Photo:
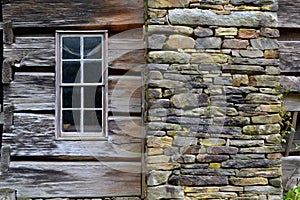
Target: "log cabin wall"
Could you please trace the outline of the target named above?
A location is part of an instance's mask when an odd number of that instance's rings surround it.
[[[18,197],[41,198],[68,197],[76,198],[113,197],[131,196],[135,199],[139,199],[141,195],[141,173],[142,131],[141,127],[142,121],[142,78],[141,74],[144,67],[144,41],[143,36],[144,14],[144,1],[138,0],[117,1],[93,0],[78,0],[74,1],[64,0],[11,0],[3,1],[4,33],[4,48],[3,81],[5,85],[4,93],[5,111],[5,129],[3,139],[3,145],[11,147],[11,168],[9,174],[1,174],[0,187],[9,187],[17,190]],[[108,36],[108,131],[108,136],[106,140],[96,141],[72,141],[55,139],[55,66],[55,34],[56,30],[108,30]]]

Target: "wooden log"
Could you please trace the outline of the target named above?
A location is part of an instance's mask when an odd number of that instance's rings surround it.
[[[14,60],[18,60],[18,67],[50,67],[54,68],[55,64],[55,37],[41,37],[33,36],[31,37],[16,37],[14,44],[8,45],[4,45],[4,57],[9,58],[14,58]],[[131,31],[126,31],[116,34],[109,38],[108,53],[108,58],[109,68],[116,70],[123,70],[140,71],[144,64],[145,63],[143,39],[141,39],[139,34],[133,34],[130,39],[127,33],[131,33]],[[119,38],[122,36],[126,38]],[[141,29],[137,29],[138,32]]]
[[[54,115],[48,114],[18,113],[14,113],[14,124],[11,132],[4,133],[3,138],[3,144],[11,146],[11,156],[32,157],[43,157],[55,157],[74,160],[84,158],[82,157],[93,158],[100,160],[109,160],[111,161],[115,159],[135,160],[141,156],[141,117],[109,117],[108,127],[109,135],[106,140],[96,141],[84,141],[86,140],[71,141],[55,140],[55,119]]]
[[[3,146],[1,149],[1,157],[0,168],[0,172],[5,173],[7,173],[9,171],[10,163],[10,146]]]
[[[285,153],[285,157],[289,156],[290,151],[292,147],[294,138],[295,136],[295,132],[293,131],[291,135],[289,135],[288,143],[286,149]],[[294,129],[295,130],[296,130],[298,115],[298,111],[296,111],[293,113],[292,126]]]
[[[300,66],[300,41],[280,41],[280,68],[282,72],[299,72]]]
[[[56,198],[64,197],[69,198],[86,198],[105,197],[140,196],[140,182],[141,178],[140,173],[140,163],[120,162],[38,162],[12,162],[9,175],[0,175],[0,185],[17,189],[19,198]]]
[[[11,127],[13,124],[13,114],[14,108],[12,104],[4,104],[4,132],[8,132],[11,131]]]
[[[20,27],[93,27],[117,30],[125,30],[129,27],[141,27],[144,23],[144,1],[140,0],[130,0],[122,2],[115,0],[106,1],[104,0],[80,0],[73,2],[65,0],[59,1],[23,0],[17,0],[3,6],[3,12],[4,20],[13,20],[13,28]]]
[[[2,69],[2,80],[3,84],[9,84],[12,80],[13,79],[12,64],[10,60],[9,59],[5,59],[3,62]]]
[[[291,94],[287,95],[284,99],[283,104],[283,109],[287,111],[300,111],[300,95],[298,94]]]
[[[54,110],[55,102],[54,73],[15,73],[15,80],[9,85],[4,88],[4,102],[13,104],[16,112],[23,111],[33,111],[40,110],[49,111]]]
[[[7,21],[3,23],[3,43],[8,44],[12,44],[13,42],[14,36],[12,28],[12,21]]]
[[[286,0],[281,0],[277,2],[279,3],[278,17],[279,23],[279,27],[300,28],[300,19],[299,12],[300,4],[300,0],[292,0],[294,1]]]
[[[300,93],[300,77],[292,76],[286,76],[282,75],[281,78],[281,86],[283,86],[285,90],[287,90],[289,92],[296,93]]]

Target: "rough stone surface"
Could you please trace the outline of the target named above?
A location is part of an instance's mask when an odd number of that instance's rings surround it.
[[[236,28],[217,28],[215,31],[215,36],[236,36],[238,32],[238,29]]]
[[[151,49],[162,49],[163,47],[163,45],[167,38],[165,35],[158,34],[154,34],[148,37],[148,48]]]
[[[148,32],[149,34],[153,34],[157,33],[167,35],[177,34],[191,36],[193,35],[194,29],[190,27],[184,26],[174,26],[156,25],[148,25]]]
[[[205,25],[226,26],[230,26],[253,27],[258,27],[262,26],[271,27],[276,27],[277,23],[277,18],[275,13],[269,12],[250,11],[246,12],[239,12],[241,11],[234,12],[229,15],[219,15],[214,12],[209,10],[191,9],[175,9],[169,11],[169,19],[171,23],[175,25],[179,24],[184,25]]]
[[[167,182],[169,177],[170,176],[172,172],[168,171],[152,171],[148,174],[147,181],[147,185],[151,186],[155,186],[163,184]]]
[[[189,2],[189,0],[170,0],[172,1],[168,0],[148,0],[148,6],[151,8],[164,8],[181,7],[185,7]]]
[[[160,63],[181,63],[179,64],[189,63],[191,57],[189,54],[176,52],[174,51],[151,51],[153,52],[149,52],[148,58],[149,62]]]
[[[147,199],[150,200],[168,199],[177,199],[184,198],[184,191],[183,187],[179,186],[163,185],[162,186],[152,187],[148,187],[147,190]]]
[[[237,49],[245,49],[247,48],[249,44],[248,40],[232,39],[227,39],[223,41],[222,48]]]
[[[282,98],[279,92],[280,84],[280,69],[277,21],[278,0],[148,0],[147,16],[146,39],[148,43],[147,62],[148,60],[146,95],[147,99],[147,132],[146,160],[147,178],[147,199],[179,199],[183,200],[210,199],[259,200],[281,199],[282,190],[280,116]]]
[[[198,27],[194,30],[194,34],[199,37],[205,37],[212,36],[213,34],[213,33],[212,29],[206,28]]]
[[[206,37],[204,38],[198,38],[196,41],[196,49],[220,49],[221,47],[222,42],[221,38],[217,37]]]
[[[278,44],[277,40],[268,38],[260,38],[258,39],[252,39],[250,40],[251,46],[255,49],[267,50],[269,49],[274,50],[272,49],[277,49],[279,48],[279,44]]]
[[[238,32],[238,38],[248,39],[252,39],[260,37],[259,36],[258,31],[255,29],[240,29]]]
[[[230,183],[237,186],[244,186],[261,185],[266,185],[268,184],[268,180],[269,179],[260,177],[248,178],[239,178],[231,177],[229,180]]]
[[[278,134],[280,131],[280,125],[278,124],[269,124],[267,125],[250,125],[243,127],[243,131],[245,134],[254,135],[261,135]]]
[[[194,48],[195,44],[195,40],[193,38],[185,36],[179,35],[171,35],[166,42],[164,46],[165,49],[184,49],[188,48],[189,49]]]
[[[204,53],[194,53],[193,55],[192,53],[191,63],[199,64],[204,63],[226,63],[228,59],[228,56],[223,54],[219,54],[213,53],[214,54]]]

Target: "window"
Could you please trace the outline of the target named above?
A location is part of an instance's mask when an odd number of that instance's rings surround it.
[[[56,87],[57,91],[56,96],[56,117],[57,121],[56,126],[57,139],[100,139],[106,136],[106,114],[107,74],[107,49],[107,31],[57,31],[56,36]]]

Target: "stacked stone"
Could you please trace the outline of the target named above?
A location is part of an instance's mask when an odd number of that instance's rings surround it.
[[[184,199],[188,200],[201,199],[271,200],[281,199],[282,190],[280,160],[281,154],[280,117],[278,113],[281,109],[281,99],[278,90],[280,82],[277,38],[280,34],[276,28],[277,20],[277,0],[148,0],[147,19],[148,64],[147,97],[147,199],[151,200],[166,199]]]

